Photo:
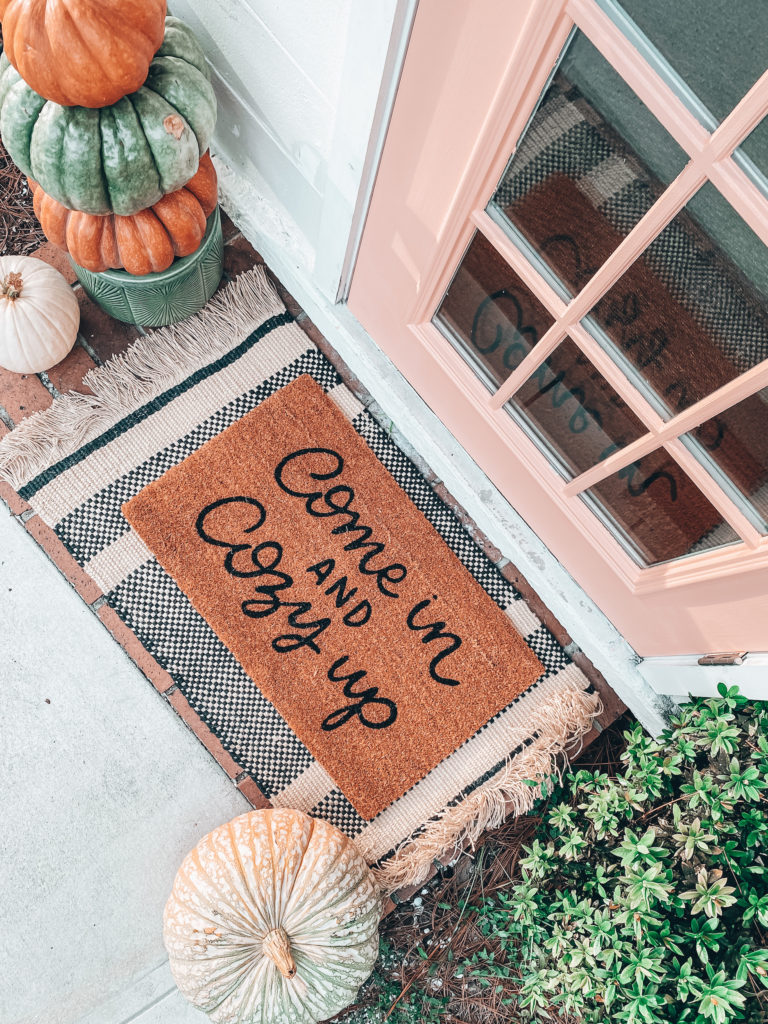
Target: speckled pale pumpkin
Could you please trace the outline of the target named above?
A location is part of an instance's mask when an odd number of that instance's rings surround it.
[[[71,350],[76,340],[80,321],[79,305],[76,296],[61,273],[39,259],[21,256],[1,256],[0,261],[0,366],[15,373],[34,373],[46,370],[60,362]]]
[[[0,132],[8,153],[21,170],[40,184],[46,193],[68,208],[91,214],[129,216],[158,202],[166,194],[177,190],[196,173],[200,158],[209,146],[216,120],[216,100],[203,52],[192,30],[177,18],[167,17],[164,42],[153,59],[146,80],[139,89],[110,106],[94,109],[81,106],[62,106],[46,100],[28,86],[3,53],[0,62]]]
[[[377,959],[381,898],[373,875],[351,840],[330,824],[297,811],[282,808],[249,812],[210,832],[185,859],[177,875],[164,915],[164,937],[174,978],[183,995],[218,1024],[312,1024],[333,1016],[350,1004]]]

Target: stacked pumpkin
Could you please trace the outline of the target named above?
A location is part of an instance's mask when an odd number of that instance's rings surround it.
[[[216,103],[204,54],[192,30],[180,20],[166,15],[166,0],[0,0],[4,45],[0,66],[0,134],[12,159],[30,179],[35,212],[48,239],[69,254],[80,277],[79,267],[96,274],[121,269],[134,276],[166,271],[176,259],[192,255],[200,248],[217,204],[217,181],[208,148],[216,121]]]

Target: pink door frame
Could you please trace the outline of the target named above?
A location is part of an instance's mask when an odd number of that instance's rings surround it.
[[[673,418],[664,422],[578,321],[708,178],[768,245],[768,200],[729,155],[768,111],[768,72],[710,136],[593,0],[421,0],[350,292],[349,306],[360,322],[554,554],[643,657],[768,648],[768,542],[677,437],[768,384],[768,360]],[[485,211],[486,206],[574,23],[585,32],[692,159],[587,284],[568,304],[559,297]],[[539,450],[501,406],[567,334],[647,425],[646,435],[566,484]],[[578,496],[581,491],[662,444],[742,539],[738,544],[641,570]],[[556,322],[494,396],[430,321],[475,230],[487,238],[548,309]]]

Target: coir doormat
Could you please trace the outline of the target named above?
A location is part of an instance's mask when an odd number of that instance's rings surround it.
[[[48,524],[103,593],[112,609],[171,677],[190,707],[275,806],[292,806],[327,820],[353,838],[387,890],[423,880],[433,860],[532,804],[557,767],[559,755],[588,729],[600,705],[587,680],[403,453],[342,382],[334,369],[285,309],[259,267],[231,283],[197,317],[144,338],[85,379],[93,393],[64,395],[46,411],[28,418],[0,442],[0,473]],[[332,449],[344,460],[344,470],[334,477],[334,457],[308,471],[294,458],[281,474],[286,486],[299,492],[315,473],[320,497],[313,509],[354,508],[371,535],[348,529],[348,537],[386,546],[363,563],[363,551],[345,547],[331,517],[314,517],[305,510],[308,499],[277,488],[267,495],[241,483],[242,466],[230,460],[209,471],[220,491],[201,490],[195,520],[220,498],[247,497],[263,504],[264,514],[244,523],[233,501],[202,515],[200,547],[216,575],[195,588],[163,567],[169,549],[152,551],[122,511],[138,516],[162,485],[141,493],[175,466],[183,479],[185,461],[236,423],[248,430],[247,416],[291,384],[287,396],[315,396],[292,411],[302,445]],[[348,740],[360,720],[341,722],[363,694],[392,702],[407,723],[403,686],[412,686],[423,716],[400,741],[398,785],[369,806],[361,804],[353,775],[329,764],[307,731],[297,681],[281,682],[273,666],[281,661],[316,665],[314,700],[341,746]],[[237,614],[258,630],[280,620],[268,639],[279,641],[260,668],[199,605],[212,586],[222,607],[244,588]],[[242,606],[261,612],[286,594],[261,577],[237,577],[225,569],[282,573],[300,583],[313,608],[254,617],[243,615]],[[274,426],[250,440],[256,455],[277,470]],[[367,482],[387,475],[368,461],[373,456],[391,476],[398,503],[383,500]],[[298,538],[310,519],[323,542],[305,551]],[[319,654],[306,645],[309,621],[333,621],[313,639]],[[405,544],[409,529],[429,532],[432,546]],[[385,627],[385,606],[402,605],[398,629]],[[371,721],[386,721],[388,704],[363,705]],[[311,406],[323,421],[320,435],[304,427]],[[348,641],[378,629],[377,648]],[[464,687],[470,695],[452,715],[447,706]],[[434,659],[449,646],[450,633],[462,640],[461,647]],[[397,791],[401,793],[369,821],[366,817]],[[286,504],[281,523],[276,514],[277,490]],[[276,565],[277,547],[260,547],[264,542],[282,545],[284,562]],[[484,651],[466,675],[473,647]],[[393,770],[382,762],[374,766],[382,776]]]
[[[544,667],[495,602],[483,591],[317,383],[307,374],[289,384],[123,505],[126,519],[215,632],[364,819],[371,820],[541,676]]]

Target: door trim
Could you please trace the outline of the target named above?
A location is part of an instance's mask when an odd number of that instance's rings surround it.
[[[639,665],[640,672],[657,693],[668,695],[682,702],[690,696],[717,696],[717,685],[723,682],[727,687],[738,686],[742,695],[753,699],[768,700],[768,652],[749,652],[741,665],[717,666],[702,666],[698,664],[698,655],[684,655],[672,657],[645,658]]]

